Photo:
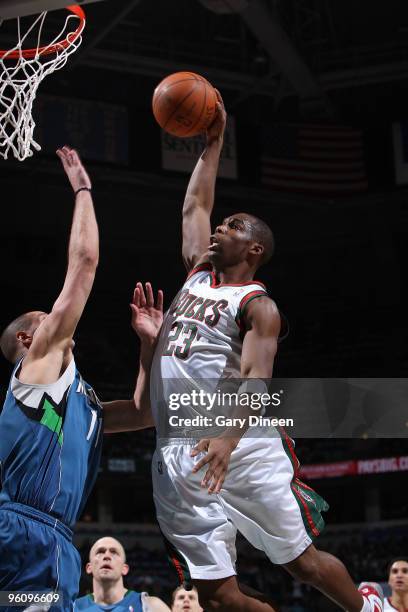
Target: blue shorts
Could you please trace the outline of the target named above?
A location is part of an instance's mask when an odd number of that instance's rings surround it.
[[[63,601],[51,606],[50,611],[54,612],[71,611],[78,592],[81,569],[81,561],[79,553],[72,544],[72,531],[58,520],[29,506],[13,502],[7,502],[0,505],[0,591],[29,591],[46,592],[57,591],[62,594]],[[0,612],[8,611],[13,612],[27,608],[28,604],[21,607],[0,607]]]

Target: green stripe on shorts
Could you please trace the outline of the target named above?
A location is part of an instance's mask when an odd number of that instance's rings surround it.
[[[279,432],[284,450],[287,456],[291,462],[294,473],[293,479],[291,485],[292,492],[299,507],[305,528],[310,538],[313,539],[319,535],[323,529],[325,525],[321,512],[329,510],[329,506],[325,500],[317,493],[298,479],[297,475],[299,468],[299,462],[295,454],[294,449],[291,445],[292,441],[287,435],[285,431],[279,428]]]
[[[188,589],[192,587],[192,580],[190,572],[186,560],[180,551],[167,539],[165,535],[161,532],[166,548],[168,559],[172,567],[176,570],[179,580],[180,584],[184,586]]]

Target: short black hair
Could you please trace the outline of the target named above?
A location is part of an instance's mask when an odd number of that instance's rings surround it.
[[[251,219],[251,224],[253,228],[252,236],[255,241],[260,243],[264,247],[264,251],[261,260],[260,265],[263,265],[269,262],[273,255],[275,248],[275,241],[273,233],[271,229],[266,222],[259,218],[255,216],[250,215]]]
[[[388,565],[388,569],[387,574],[389,577],[391,570],[391,569],[394,564],[394,563],[399,562],[407,563],[408,565],[408,559],[403,557],[398,557],[400,558],[394,558]]]

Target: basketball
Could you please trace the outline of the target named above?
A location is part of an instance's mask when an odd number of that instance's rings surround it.
[[[217,98],[214,88],[203,76],[190,72],[178,72],[168,76],[158,84],[154,92],[152,103],[154,117],[163,130],[175,136],[182,137],[190,137],[199,134],[207,129],[215,117]]]

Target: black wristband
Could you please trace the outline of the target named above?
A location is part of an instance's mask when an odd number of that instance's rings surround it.
[[[92,192],[92,188],[84,187],[79,188],[76,192],[75,190],[75,198],[81,191],[85,191]]]

